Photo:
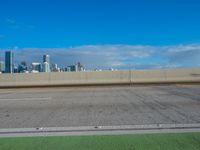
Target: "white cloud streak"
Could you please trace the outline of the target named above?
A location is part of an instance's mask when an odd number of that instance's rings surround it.
[[[15,20],[8,18],[6,18],[5,21],[8,27],[12,29],[19,29],[20,27],[20,26]]]
[[[51,57],[51,62],[59,64],[59,66],[64,67],[68,65],[74,64],[80,61],[82,63],[89,69],[99,68],[106,69],[110,68],[125,69],[133,68],[136,69],[150,69],[173,68],[200,67],[200,44],[195,44],[191,45],[187,45],[167,46],[154,46],[132,45],[91,45],[81,46],[69,48],[41,48],[43,49],[35,48],[24,48],[22,49],[18,48],[14,50],[15,54],[15,62],[18,63],[24,60],[30,63],[33,62],[42,62],[42,54],[49,54]],[[0,55],[4,55],[2,50]]]
[[[30,25],[18,22],[13,19],[9,18],[7,18],[5,19],[5,23],[6,23],[8,28],[13,29],[34,29],[37,28],[33,25]]]

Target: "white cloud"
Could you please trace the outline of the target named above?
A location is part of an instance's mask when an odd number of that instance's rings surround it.
[[[6,23],[8,28],[13,29],[32,29],[30,30],[37,28],[33,25],[30,25],[22,23],[23,22],[18,22],[13,19],[9,18],[6,18],[5,20],[5,24]]]
[[[193,44],[189,45],[181,45],[168,47],[168,52],[172,53],[185,52],[195,50],[200,50],[200,45],[198,44]]]
[[[200,61],[200,47],[199,43],[194,45],[188,45],[166,46],[154,46],[132,45],[90,45],[82,46],[67,48],[49,48],[51,49],[43,48],[42,49],[36,48],[25,48],[21,49],[19,48],[14,50],[15,54],[15,61],[18,63],[24,60],[28,62],[42,62],[42,54],[50,54],[52,63],[57,63],[61,66],[64,67],[68,65],[74,64],[80,61],[82,63],[89,69],[100,68],[106,69],[111,68],[125,69],[129,68],[140,69],[151,69],[170,68],[193,67],[200,67],[199,59]]]
[[[16,23],[13,19],[7,18],[5,19],[6,23],[11,24],[16,24]]]
[[[20,26],[15,20],[8,18],[6,18],[5,21],[8,27],[12,29],[19,29],[20,27]]]

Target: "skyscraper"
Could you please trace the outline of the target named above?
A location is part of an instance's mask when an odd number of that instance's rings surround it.
[[[43,72],[50,72],[50,68],[49,63],[45,62],[44,61],[42,68],[43,68]]]
[[[48,55],[43,55],[43,63],[46,62],[49,64],[50,64],[50,56]]]
[[[42,69],[43,67],[43,72],[50,72],[50,56],[48,55],[43,55],[43,64]]]
[[[6,51],[5,54],[5,73],[13,73],[14,69],[13,58],[14,60],[14,53],[11,51]]]

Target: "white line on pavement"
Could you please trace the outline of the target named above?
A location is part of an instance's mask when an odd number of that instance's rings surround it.
[[[49,97],[34,97],[36,98],[33,97],[31,98],[3,98],[5,99],[1,98],[0,97],[0,101],[22,101],[35,100],[49,100],[53,98]]]
[[[131,125],[111,126],[95,126],[75,127],[50,127],[44,128],[46,127],[34,128],[24,128],[4,129],[0,129],[0,137],[20,137],[41,136],[63,136],[92,135],[112,135],[133,134],[140,134],[161,133],[179,133],[196,132],[200,132],[200,124],[153,124],[151,125]]]

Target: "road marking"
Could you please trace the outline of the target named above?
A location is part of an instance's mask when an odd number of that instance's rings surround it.
[[[24,128],[4,129],[0,129],[0,137],[23,137],[44,136],[70,136],[91,135],[114,135],[135,134],[142,134],[163,133],[179,133],[196,132],[200,132],[200,124],[153,124],[151,125],[131,125],[111,126],[95,126],[75,127],[50,127],[44,128],[46,127],[32,128]]]
[[[50,100],[53,98],[49,97],[38,97],[34,98],[35,97],[31,98],[8,98],[4,99],[0,98],[0,101],[23,101],[36,100]]]
[[[182,87],[187,86],[200,86],[199,82],[198,84],[174,84],[177,86],[184,86]]]

